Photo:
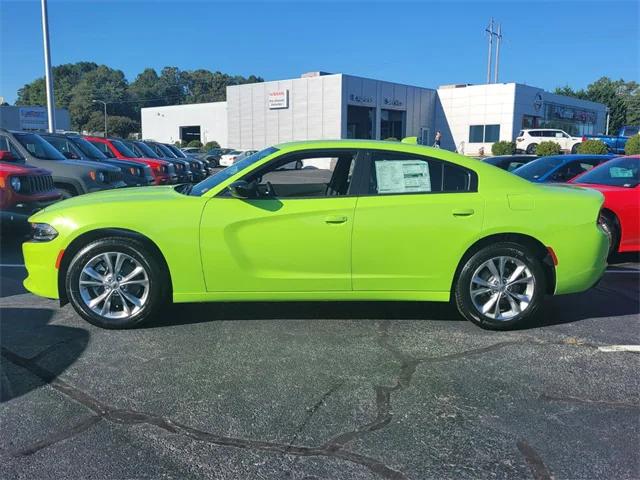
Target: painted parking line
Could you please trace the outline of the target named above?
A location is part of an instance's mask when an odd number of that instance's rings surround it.
[[[23,264],[0,264],[0,268],[23,268],[26,266]]]
[[[606,273],[613,273],[632,274],[640,274],[640,270],[630,269],[622,270],[612,269],[608,269],[607,268]]]
[[[605,346],[598,347],[598,350],[602,352],[625,352],[640,353],[640,345],[611,345]]]

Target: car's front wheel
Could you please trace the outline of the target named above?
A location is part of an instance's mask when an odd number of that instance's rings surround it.
[[[537,144],[533,143],[529,145],[528,145],[525,150],[527,154],[536,154],[537,146]]]
[[[541,261],[525,247],[519,244],[504,242],[486,247],[476,253],[466,261],[457,279],[454,295],[457,308],[464,317],[484,328],[499,330],[506,330],[518,327],[530,320],[535,315],[543,301],[546,289],[546,280]]]
[[[104,328],[129,328],[139,325],[157,313],[162,306],[169,301],[169,285],[168,276],[163,265],[147,246],[135,238],[110,237],[91,242],[77,253],[72,260],[66,274],[66,291],[70,302],[79,315],[92,324]]]

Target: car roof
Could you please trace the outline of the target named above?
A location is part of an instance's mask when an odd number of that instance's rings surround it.
[[[574,160],[586,159],[598,159],[607,160],[615,157],[615,154],[566,154],[562,155],[556,155],[540,157],[540,159],[545,158],[550,159],[550,158],[563,160],[563,164],[564,163]]]

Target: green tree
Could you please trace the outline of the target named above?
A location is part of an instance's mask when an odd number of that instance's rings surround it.
[[[492,144],[491,151],[493,155],[511,155],[515,153],[515,142],[511,141],[499,141]]]
[[[584,154],[604,154],[608,153],[608,149],[605,143],[599,140],[592,139],[583,142],[578,145],[577,149],[577,153]]]
[[[636,155],[640,154],[640,134],[637,134],[632,137],[628,139],[625,145],[625,154],[630,155]]]
[[[551,141],[543,141],[537,145],[536,151],[535,153],[539,156],[544,156],[557,155],[561,153],[561,147],[558,143]]]
[[[209,141],[202,147],[202,151],[205,152],[206,152],[212,149],[220,148],[220,146],[218,142],[216,141]]]
[[[139,132],[140,130],[140,124],[131,118],[123,116],[108,116],[107,123],[108,135],[126,138],[132,133]],[[104,132],[104,116],[101,112],[95,111],[90,114],[87,122],[84,126],[83,129],[89,132]]]

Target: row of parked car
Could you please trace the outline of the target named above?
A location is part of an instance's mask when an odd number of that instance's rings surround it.
[[[565,155],[538,157],[534,155],[510,155],[490,157],[483,160],[532,182],[541,183],[563,183],[595,189],[601,192],[605,199],[598,221],[600,225],[610,238],[610,253],[637,251],[640,245],[640,155],[630,156],[569,154]]]
[[[0,129],[0,219],[4,223],[24,223],[31,214],[58,200],[96,191],[133,186],[166,185],[181,183],[197,183],[210,175],[219,162],[212,156],[210,161],[186,154],[174,145],[151,141],[143,141],[87,136],[72,134],[19,132]]]

